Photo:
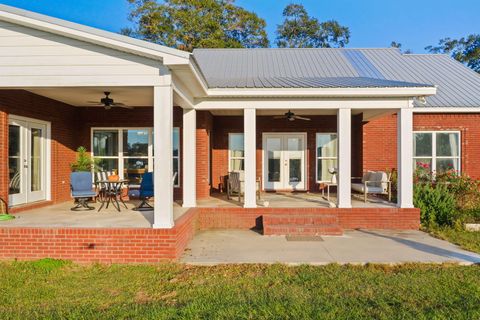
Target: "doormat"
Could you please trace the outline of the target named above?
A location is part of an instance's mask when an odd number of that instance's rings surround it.
[[[293,235],[287,235],[286,238],[287,241],[324,241],[322,237],[320,236],[311,236]]]

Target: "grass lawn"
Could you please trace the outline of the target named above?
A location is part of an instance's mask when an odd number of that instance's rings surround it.
[[[281,265],[234,265],[210,267],[194,267],[177,264],[164,264],[144,266],[104,265],[81,266],[65,262],[52,260],[42,260],[33,262],[0,263],[0,319],[60,319],[282,319],[480,319],[480,266],[430,265],[407,265],[392,267],[375,265],[359,266],[344,266],[332,265],[319,267],[311,266],[289,267]]]
[[[428,230],[429,233],[438,238],[446,240],[459,246],[464,249],[478,253],[480,253],[480,232],[473,232],[451,228],[440,228],[436,229]]]

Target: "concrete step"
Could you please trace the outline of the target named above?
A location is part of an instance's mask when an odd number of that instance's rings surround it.
[[[329,225],[338,224],[338,216],[330,214],[322,214],[318,215],[263,215],[263,225],[286,225],[284,224],[293,225],[297,225],[301,226],[306,225]]]
[[[264,235],[297,235],[308,236],[331,235],[343,235],[343,231],[341,227],[337,224],[313,225],[282,224],[278,225],[264,225]]]

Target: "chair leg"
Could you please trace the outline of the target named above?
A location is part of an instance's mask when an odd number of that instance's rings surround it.
[[[367,192],[364,192],[364,203],[368,202],[367,201]]]
[[[77,198],[77,202],[75,207],[71,208],[72,211],[77,211],[82,208],[88,210],[94,210],[95,208],[91,206],[88,205],[88,198]]]

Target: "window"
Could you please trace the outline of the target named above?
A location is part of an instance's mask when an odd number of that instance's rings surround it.
[[[460,171],[460,133],[447,131],[425,132],[414,132],[414,157],[413,162],[414,168],[421,166],[430,168],[431,172],[443,172],[451,169]]]
[[[316,138],[316,146],[317,168],[317,182],[322,182],[331,181],[333,175],[328,171],[332,168],[337,168],[337,133],[317,133]]]
[[[175,178],[174,185],[175,187],[179,187],[180,183],[179,184],[180,178],[180,131],[178,127],[174,127],[176,128],[173,128],[173,174],[177,173]]]
[[[244,171],[244,137],[243,133],[229,133],[229,171]]]
[[[126,179],[133,184],[139,184],[144,173],[149,171],[153,171],[153,132],[151,128],[114,128],[98,129],[94,128],[92,132],[92,145],[93,157],[99,161],[100,170],[105,171],[115,171],[122,179]],[[173,150],[172,159],[174,172],[178,172],[174,183],[175,188],[179,186],[180,140],[180,129],[177,127],[173,129]]]

